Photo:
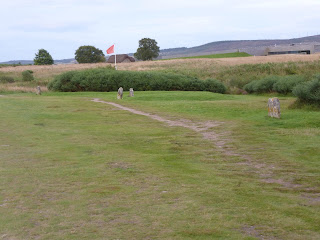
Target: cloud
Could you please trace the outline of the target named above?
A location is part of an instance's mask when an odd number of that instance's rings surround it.
[[[245,0],[203,0],[199,1],[189,0],[163,0],[159,1],[141,0],[134,1],[124,0],[13,0],[2,2],[0,10],[0,25],[3,33],[0,40],[0,61],[15,59],[28,59],[33,58],[35,49],[48,48],[51,54],[57,58],[66,58],[73,57],[76,49],[82,45],[93,45],[104,50],[109,45],[117,42],[117,52],[122,53],[132,52],[137,49],[138,41],[144,37],[150,37],[157,40],[161,48],[167,48],[198,45],[219,40],[245,39],[289,37],[296,37],[308,34],[317,34],[319,19],[320,1],[316,0],[271,0],[267,1]]]

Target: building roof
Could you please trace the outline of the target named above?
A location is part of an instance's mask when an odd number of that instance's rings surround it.
[[[126,60],[127,59],[131,62],[135,62],[135,59],[134,58],[129,56],[126,54],[118,54],[120,55],[116,55],[116,62],[119,63],[120,63]],[[115,55],[111,55],[113,56],[110,56],[107,62],[110,63],[114,63],[115,61]]]
[[[267,50],[269,52],[275,52],[292,51],[309,51],[313,52],[314,50],[314,45],[298,44],[293,44],[289,45],[283,45],[268,47]]]

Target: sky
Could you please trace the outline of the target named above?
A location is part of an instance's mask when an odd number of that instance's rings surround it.
[[[138,49],[139,40],[145,37],[155,39],[161,49],[180,47],[192,47],[216,41],[229,40],[284,39],[308,36],[320,34],[320,0],[188,0],[161,0],[155,1],[145,0],[0,0],[0,27],[1,31],[0,44],[0,62],[12,60],[33,60],[39,49],[46,49],[54,59],[61,59],[74,58],[75,51],[82,45],[89,45],[94,46],[104,51],[114,43],[117,54],[134,52]]]

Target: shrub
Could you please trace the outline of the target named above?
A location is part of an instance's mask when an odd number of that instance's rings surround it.
[[[0,76],[0,83],[13,83],[14,82],[14,78],[9,76]]]
[[[249,93],[254,93],[254,85],[256,84],[257,80],[255,81],[253,81],[249,83],[244,86],[245,91]]]
[[[293,94],[298,97],[298,100],[304,103],[315,104],[320,105],[320,75],[316,75],[312,81],[305,82],[298,85],[293,89]]]
[[[34,78],[32,74],[33,72],[30,70],[25,70],[27,71],[23,71],[22,74],[22,80],[25,81],[30,81],[34,80]]]
[[[225,85],[219,81],[214,79],[208,79],[204,81],[204,89],[207,91],[219,93],[225,93],[227,89]]]
[[[227,90],[223,84],[216,80],[210,79],[203,81],[196,78],[178,74],[157,72],[144,72],[122,71],[114,71],[109,68],[101,68],[99,69],[93,69],[80,71],[76,71],[63,73],[55,77],[55,79],[49,83],[48,88],[54,91],[74,92],[77,91],[103,91],[107,92],[112,91],[117,91],[119,87],[129,90],[130,87],[137,91],[154,91],[158,90],[169,91],[207,91],[223,93]]]
[[[273,88],[273,86],[279,79],[279,77],[277,76],[269,76],[262,79],[253,81],[245,85],[244,88],[248,93],[261,93],[272,92]]]
[[[257,81],[253,86],[253,88],[254,92],[259,93],[272,92],[273,88],[273,85],[278,81],[279,77],[277,76],[269,76]]]
[[[273,86],[273,90],[279,93],[286,94],[291,93],[294,87],[300,83],[305,81],[305,78],[302,76],[292,75],[294,76],[286,76],[279,78],[279,79]]]

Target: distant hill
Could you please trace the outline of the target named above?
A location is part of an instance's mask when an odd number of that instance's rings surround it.
[[[5,62],[0,62],[0,64],[19,64],[19,63],[23,65],[28,65],[33,64],[33,60],[13,60]],[[71,59],[68,59],[54,60],[55,65],[56,64],[71,64],[76,63],[76,60],[73,58],[69,58]]]
[[[71,59],[68,59],[54,60],[55,65],[56,64],[73,64],[78,62],[73,58],[69,58]]]
[[[221,41],[213,42],[202,45],[189,48],[184,47],[165,49],[160,50],[160,54],[159,58],[161,59],[186,57],[216,54],[225,53],[238,52],[245,52],[251,55],[259,56],[264,54],[266,47],[278,45],[305,44],[309,44],[318,45],[315,49],[316,52],[320,52],[320,35],[289,39],[259,40],[243,40],[225,41]],[[33,60],[13,60],[15,61],[2,62],[1,64],[18,64],[19,62],[24,65],[25,64],[33,64]],[[56,64],[69,64],[76,63],[75,58],[69,58],[71,59],[54,60]],[[129,53],[128,56],[133,56],[133,53]]]
[[[31,60],[12,60],[10,61],[4,62],[0,62],[0,64],[19,64],[26,65],[33,64],[33,61]]]
[[[270,40],[244,40],[226,41],[222,41],[214,42],[206,44],[199,46],[188,48],[182,48],[162,49],[160,52],[160,58],[171,58],[184,57],[206,55],[218,53],[224,53],[240,51],[241,52],[246,52],[252,55],[263,55],[266,47],[271,46],[278,45],[303,44],[320,44],[320,35],[319,35],[305,37],[289,39],[285,39],[279,40],[280,39]],[[320,48],[316,49],[320,52]]]

